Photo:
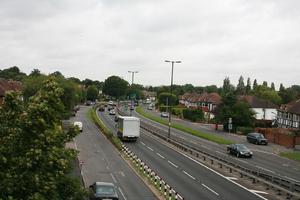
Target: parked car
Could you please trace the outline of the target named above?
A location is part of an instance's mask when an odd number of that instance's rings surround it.
[[[166,112],[161,112],[161,117],[168,118],[169,116],[170,115]]]
[[[86,101],[86,106],[88,106],[92,105],[92,102],[90,101]]]
[[[116,122],[118,122],[119,116],[117,115],[115,115],[114,120]]]
[[[103,200],[107,199],[114,200],[119,200],[119,198],[117,192],[116,187],[113,183],[103,182],[95,182],[95,183],[89,186],[90,194],[90,200]]]
[[[99,109],[100,112],[104,112],[105,111],[105,107],[104,106],[100,106]]]
[[[251,158],[253,154],[251,150],[247,148],[244,144],[232,144],[228,146],[227,147],[227,152],[231,154],[236,155],[238,157],[247,157]]]
[[[75,127],[76,125],[81,133],[83,130],[83,126],[82,122],[78,121],[76,121],[73,123]]]
[[[115,115],[116,113],[114,109],[112,109],[109,111],[109,115]]]
[[[254,132],[253,133],[249,133],[247,136],[247,141],[250,143],[259,144],[263,144],[267,145],[268,144],[268,140],[265,138],[263,134]]]

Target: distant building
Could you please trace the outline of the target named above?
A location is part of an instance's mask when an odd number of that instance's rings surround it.
[[[278,106],[275,104],[267,100],[262,99],[255,96],[247,95],[240,95],[242,96],[238,96],[238,100],[242,100],[248,103],[253,111],[257,114],[255,114],[255,119],[258,120],[273,122],[276,120]]]
[[[281,105],[280,109],[278,109],[277,123],[279,127],[286,128],[295,128],[300,129],[300,99],[298,99],[287,104]]]
[[[5,96],[6,92],[11,91],[17,91],[21,90],[21,82],[17,81],[1,79],[0,77],[0,104],[2,104]]]

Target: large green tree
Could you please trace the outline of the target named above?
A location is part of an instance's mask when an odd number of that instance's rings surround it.
[[[123,79],[117,76],[109,76],[104,82],[102,91],[104,92],[102,93],[109,95],[118,99],[126,94],[126,93],[129,83]]]
[[[172,94],[172,96],[170,93],[164,92],[165,93],[160,93],[160,95],[158,97],[158,101],[159,105],[172,106],[176,105],[177,101],[177,99],[176,95]]]
[[[63,131],[61,125],[61,113],[63,110],[63,105],[61,99],[63,92],[62,88],[59,88],[57,83],[52,80],[47,80],[36,94],[30,98],[27,104],[20,100],[20,94],[14,93],[8,93],[3,104],[0,108],[0,123],[1,127],[0,132],[0,163],[0,178],[1,182],[0,187],[0,199],[24,199],[32,200],[73,199],[79,200],[84,198],[85,193],[76,180],[70,178],[65,175],[71,171],[71,160],[75,159],[76,151],[65,148],[65,143],[69,141],[79,133],[73,126],[67,131]]]
[[[87,100],[94,101],[97,99],[99,92],[96,86],[94,85],[92,85],[88,87],[87,92]]]

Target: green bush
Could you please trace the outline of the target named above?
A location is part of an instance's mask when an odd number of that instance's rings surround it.
[[[159,107],[160,112],[167,112],[168,108],[167,106],[161,105]]]
[[[182,116],[183,110],[183,108],[179,108],[176,107],[172,108],[172,114],[178,116]]]
[[[249,133],[254,131],[255,130],[251,127],[243,127],[239,126],[238,128],[237,126],[237,132],[240,132],[245,135]]]
[[[204,114],[202,110],[190,109],[184,109],[183,112],[183,117],[186,119],[188,119],[194,122],[204,120]]]

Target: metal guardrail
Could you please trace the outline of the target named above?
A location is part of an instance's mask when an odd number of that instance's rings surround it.
[[[246,167],[242,166],[238,164],[209,153],[195,147],[189,145],[183,142],[178,138],[173,137],[173,139],[167,138],[167,132],[163,130],[153,126],[141,121],[141,128],[166,141],[181,149],[186,152],[188,152],[193,155],[199,158],[202,157],[203,160],[210,160],[210,164],[217,164],[221,167],[219,168],[226,167],[230,172],[235,171],[239,173],[241,177],[247,177],[251,179],[253,183],[259,182],[263,183],[269,190],[271,188],[276,191],[278,195],[285,194],[287,199],[293,199],[295,198],[300,200],[300,182],[296,182],[280,176],[276,176],[264,173],[260,171],[250,169]],[[118,113],[121,115],[126,115],[126,114],[118,109]]]

